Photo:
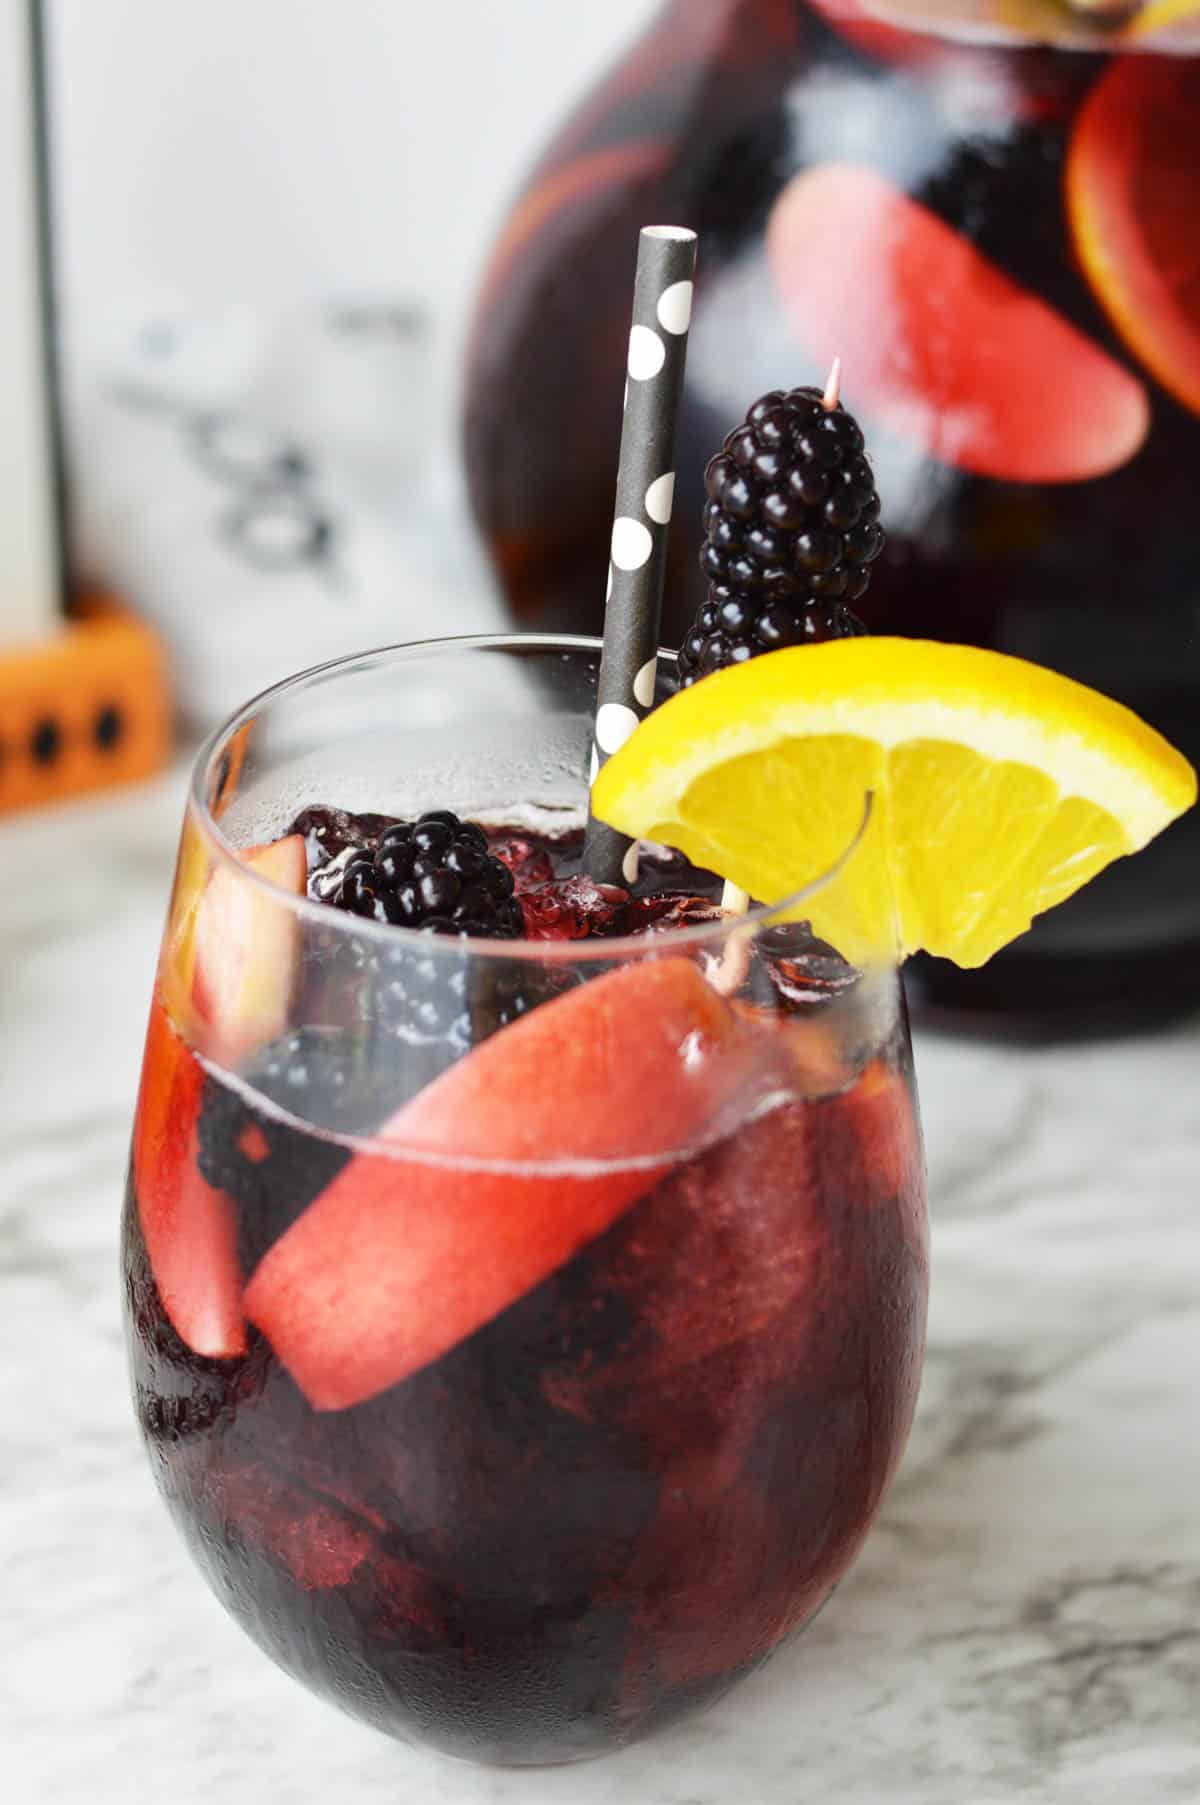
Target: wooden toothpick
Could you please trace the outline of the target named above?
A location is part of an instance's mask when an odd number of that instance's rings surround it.
[[[842,365],[841,356],[835,356],[833,360],[829,375],[822,398],[822,405],[826,411],[831,412],[837,408],[839,402]]]

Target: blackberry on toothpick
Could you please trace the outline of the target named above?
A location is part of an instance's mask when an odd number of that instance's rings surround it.
[[[755,403],[706,468],[705,540],[700,562],[709,579],[708,595],[681,647],[678,671],[683,688],[714,671],[773,650],[859,634],[866,630],[848,606],[868,588],[871,565],[884,547],[880,503],[860,426],[839,402],[840,360],[835,359],[825,390],[808,387],[767,393]]]

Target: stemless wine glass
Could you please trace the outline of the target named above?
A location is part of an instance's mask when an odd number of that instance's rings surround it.
[[[535,1765],[601,1754],[711,1701],[813,1616],[854,1558],[900,1459],[918,1391],[928,1275],[922,1161],[901,988],[860,921],[866,863],[877,857],[868,812],[837,868],[799,895],[730,919],[706,903],[638,908],[583,882],[538,916],[582,937],[503,941],[431,934],[359,917],[302,892],[293,822],[319,805],[354,811],[360,836],[433,808],[519,828],[532,863],[568,853],[585,803],[599,645],[579,638],[436,641],[348,659],[292,679],[250,704],[206,745],[196,766],[149,1027],[124,1221],[128,1335],[137,1413],[159,1487],[210,1584],[237,1620],[289,1673],[384,1731],[482,1761]],[[643,890],[703,888],[683,860],[650,852]],[[673,658],[662,655],[660,693],[673,684]]]

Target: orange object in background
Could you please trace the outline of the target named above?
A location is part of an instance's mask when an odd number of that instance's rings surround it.
[[[66,451],[54,310],[53,199],[49,151],[52,127],[45,52],[47,37],[44,0],[0,9],[0,268],[0,397],[0,467],[5,471],[5,526],[0,538],[0,814],[148,776],[163,766],[171,747],[171,708],[165,652],[154,634],[102,594],[81,594],[67,618]]]
[[[24,647],[0,648],[0,814],[150,776],[165,764],[172,745],[172,711],[165,650],[154,634],[108,598],[90,596],[53,637]]]

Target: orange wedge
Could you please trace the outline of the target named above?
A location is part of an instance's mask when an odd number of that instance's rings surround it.
[[[598,817],[631,836],[671,844],[764,902],[779,902],[842,862],[838,877],[790,910],[856,960],[927,951],[976,967],[1119,856],[1138,850],[1196,801],[1196,775],[1185,759],[1128,709],[1069,679],[1019,659],[972,647],[894,638],[855,638],[769,654],[705,678],[652,713],[598,775],[591,801]],[[866,796],[872,796],[869,832],[860,833]]]

